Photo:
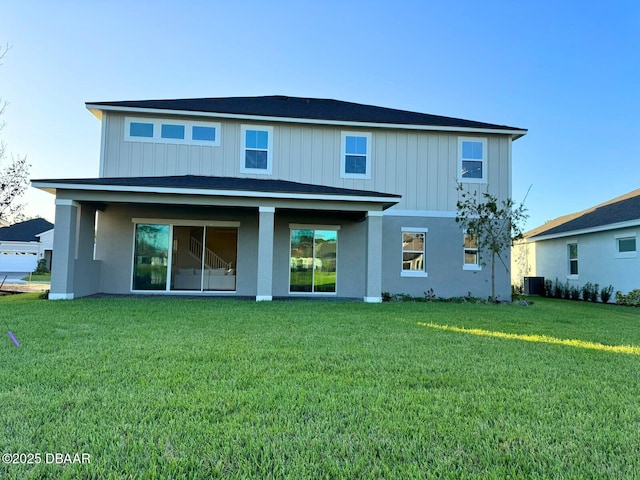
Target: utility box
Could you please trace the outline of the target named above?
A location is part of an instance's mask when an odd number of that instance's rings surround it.
[[[537,295],[542,296],[544,293],[544,277],[524,277],[524,295]]]

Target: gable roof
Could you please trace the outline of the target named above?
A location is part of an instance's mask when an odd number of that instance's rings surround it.
[[[523,237],[533,239],[549,236],[564,236],[582,231],[604,230],[636,221],[640,226],[640,188],[633,191],[582,211],[559,217],[525,233]]]
[[[52,229],[55,225],[50,222],[41,218],[37,218],[17,223],[7,227],[0,228],[0,241],[9,241],[32,242],[40,241],[37,235]]]
[[[308,120],[323,123],[333,122],[343,124],[367,124],[432,127],[451,130],[455,129],[493,131],[513,134],[516,138],[527,133],[526,129],[442,116],[329,99],[275,96],[201,98],[157,100],[98,102],[87,102],[85,106],[100,118],[102,110],[117,110],[143,112],[160,111],[177,114],[187,112],[217,116],[235,116],[239,118],[254,117],[283,121]]]

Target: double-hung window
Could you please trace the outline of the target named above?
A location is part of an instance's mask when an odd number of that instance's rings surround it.
[[[458,148],[459,152],[458,157],[458,180],[463,183],[487,183],[487,140],[483,138],[469,137],[460,137]]]
[[[243,173],[266,174],[268,175],[272,173],[272,153],[273,131],[272,127],[246,125],[242,125],[241,130],[241,136],[242,142],[240,172]]]
[[[342,132],[341,139],[341,178],[352,178],[371,179],[371,134],[359,132]]]
[[[577,276],[579,272],[578,267],[578,243],[568,243],[567,246],[568,257],[569,269],[569,276]]]
[[[481,268],[479,262],[479,254],[477,238],[466,233],[464,235],[464,257],[463,270],[480,270]]]
[[[426,235],[429,229],[423,228],[402,227],[402,263],[401,276],[414,277],[424,277],[428,276],[425,268],[426,246]]]

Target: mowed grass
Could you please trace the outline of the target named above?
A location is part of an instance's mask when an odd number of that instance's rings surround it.
[[[478,335],[419,325],[427,323],[496,332],[537,335],[609,345],[640,346],[640,309],[537,299],[532,306],[425,303],[366,304],[343,302],[289,301],[262,303],[226,299],[102,298],[47,302],[30,295],[0,298],[0,316],[22,344],[17,349],[4,332],[0,341],[0,453],[41,453],[42,463],[34,465],[0,465],[0,478],[169,478],[401,478],[636,478],[640,469],[640,356],[581,347]],[[46,465],[46,452],[91,454],[91,464]]]

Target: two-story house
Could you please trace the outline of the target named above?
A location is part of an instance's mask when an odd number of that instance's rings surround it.
[[[267,300],[274,297],[321,296],[380,301],[382,291],[420,295],[431,288],[437,296],[490,295],[490,280],[479,259],[483,247],[468,239],[455,221],[458,182],[505,198],[511,195],[511,142],[527,133],[525,129],[326,99],[267,96],[87,103],[87,107],[102,123],[99,178],[33,180],[34,186],[56,195],[55,252],[50,299],[69,299],[101,292],[116,294],[140,293],[232,295]],[[510,296],[510,282],[507,273],[497,278],[499,296]]]

